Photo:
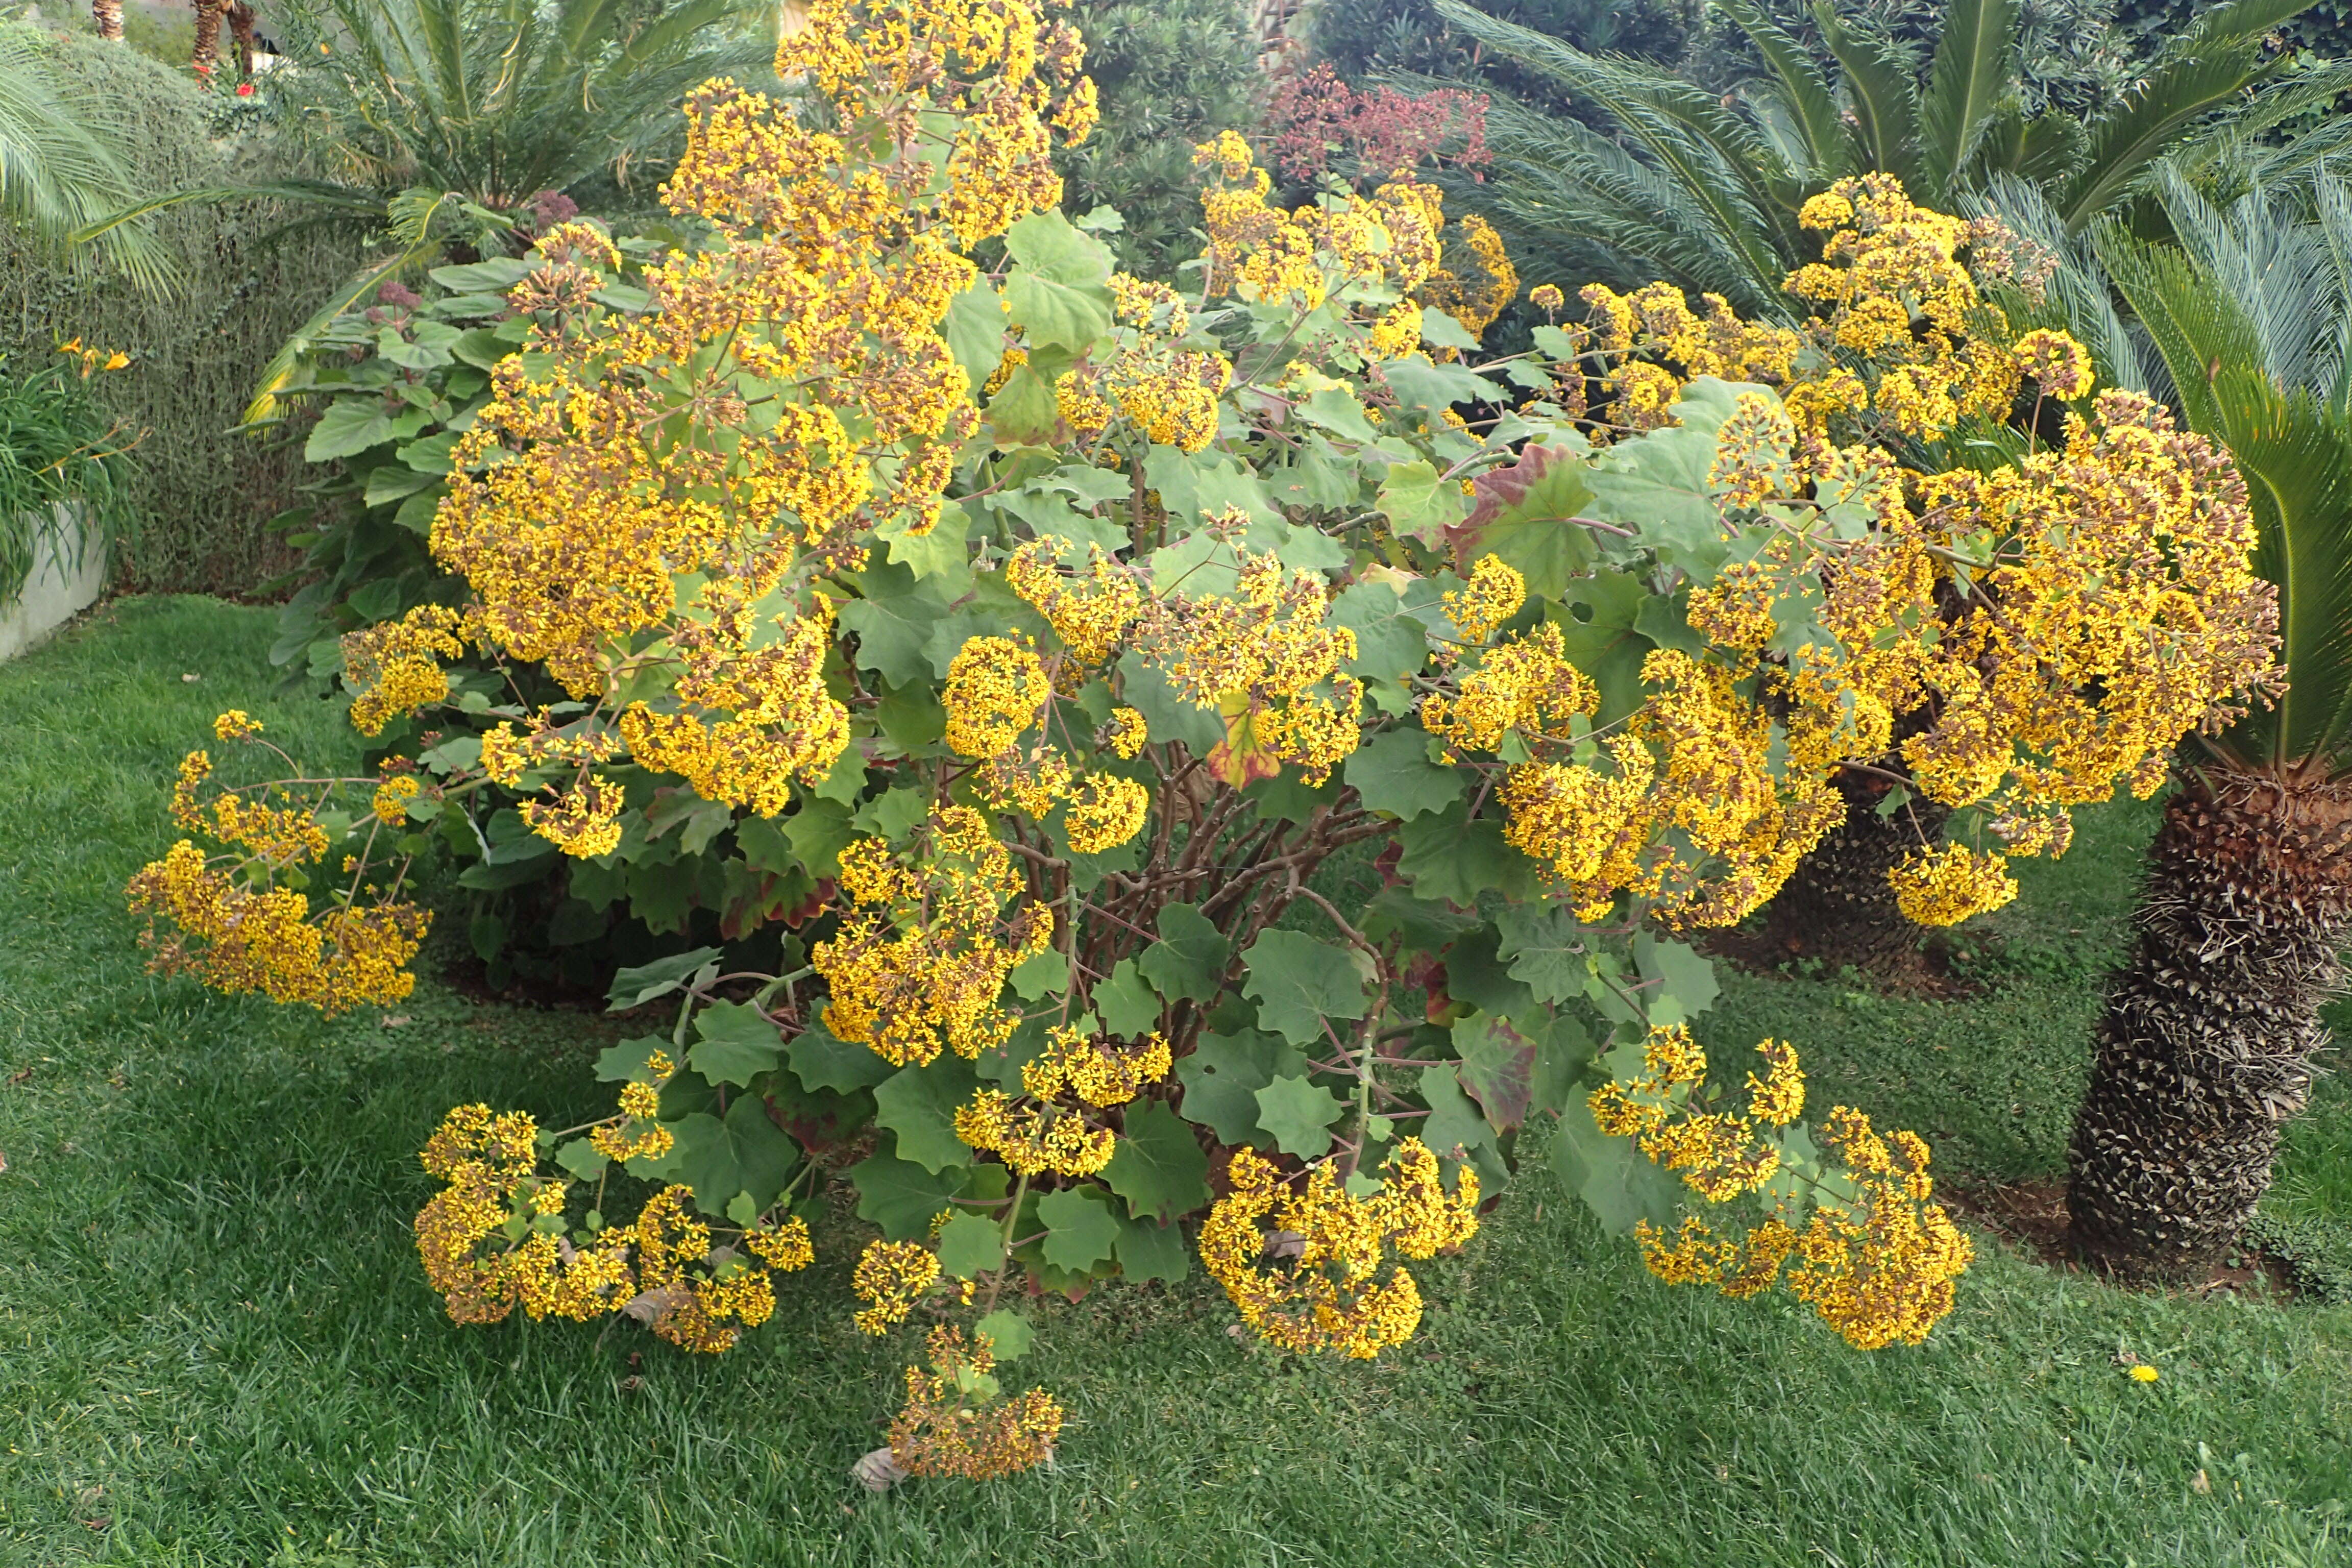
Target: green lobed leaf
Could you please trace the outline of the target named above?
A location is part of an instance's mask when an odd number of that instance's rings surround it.
[[[1004,297],[1011,309],[1008,321],[1024,329],[1031,345],[1059,346],[1080,353],[1111,328],[1113,302],[1107,284],[1114,265],[1110,251],[1102,243],[1079,230],[1057,209],[1024,216],[1005,232],[1006,249],[1015,265],[1005,283]]]
[[[793,1072],[805,1088],[847,1094],[879,1084],[899,1070],[865,1045],[842,1041],[821,1023],[813,1023],[792,1040],[785,1051]]]
[[[651,1084],[656,1080],[646,1063],[654,1052],[669,1050],[672,1043],[665,1037],[647,1036],[626,1040],[607,1048],[599,1055],[595,1069],[596,1080],[609,1082],[632,1081]]]
[[[856,1215],[880,1227],[886,1238],[896,1241],[928,1240],[931,1218],[964,1191],[967,1173],[953,1168],[933,1173],[885,1150],[851,1167],[849,1177],[859,1195]]]
[[[1605,1229],[1618,1235],[1631,1232],[1638,1220],[1663,1226],[1672,1221],[1683,1185],[1643,1154],[1631,1138],[1612,1138],[1601,1132],[1585,1106],[1571,1104],[1563,1113],[1553,1132],[1549,1152],[1552,1166],[1564,1184],[1591,1207]]]
[[[1166,1224],[1205,1205],[1212,1195],[1205,1180],[1209,1162],[1189,1124],[1162,1104],[1148,1103],[1130,1110],[1103,1177],[1108,1187],[1126,1201],[1130,1214]]]
[[[1007,979],[1016,995],[1025,1002],[1034,1002],[1066,990],[1069,983],[1069,965],[1067,954],[1061,949],[1049,947],[1041,950],[1012,969]]]
[[[942,1272],[955,1278],[968,1279],[1003,1265],[1005,1255],[1003,1231],[1000,1222],[974,1213],[960,1213],[950,1216],[941,1229],[937,1239],[936,1249]]]
[[[708,1215],[723,1215],[726,1203],[740,1193],[749,1191],[755,1205],[763,1209],[774,1201],[801,1165],[800,1146],[772,1121],[764,1103],[757,1095],[738,1095],[724,1118],[697,1112],[669,1123],[677,1142],[668,1166],[677,1181],[694,1190],[696,1205]]]
[[[1247,973],[1243,991],[1258,1001],[1259,1022],[1297,1046],[1324,1039],[1326,1018],[1360,1019],[1367,1009],[1366,983],[1349,950],[1298,932],[1273,930],[1263,932],[1244,956]]]
[[[1143,951],[1138,962],[1139,969],[1161,996],[1171,1002],[1187,998],[1205,1004],[1213,1001],[1223,987],[1223,978],[1230,955],[1230,943],[1215,926],[1192,904],[1162,905],[1155,920],[1160,939]]]
[[[1121,1223],[1114,1250],[1124,1279],[1137,1282],[1152,1279],[1174,1281],[1186,1278],[1191,1261],[1181,1227],[1173,1224],[1163,1226],[1130,1218]]]
[[[1634,961],[1643,978],[1659,983],[1646,998],[1649,1023],[1663,1026],[1687,1022],[1710,1007],[1720,992],[1712,963],[1685,943],[1659,938],[1646,931],[1636,936],[1633,944]]]
[[[1428,628],[1411,610],[1402,594],[1387,583],[1358,583],[1340,593],[1333,601],[1329,617],[1332,624],[1353,631],[1359,651],[1348,667],[1349,672],[1370,680],[1400,681],[1420,671],[1429,659]]]
[[[721,955],[720,948],[699,947],[637,966],[619,969],[609,989],[609,1011],[625,1011],[680,990],[698,971]]]
[[[1089,1185],[1059,1190],[1044,1195],[1037,1203],[1037,1218],[1046,1228],[1042,1250],[1045,1261],[1053,1267],[1082,1273],[1111,1258],[1121,1227],[1099,1188]]]
[[[693,1069],[713,1082],[746,1086],[759,1074],[773,1070],[779,1064],[782,1042],[780,1029],[761,1012],[750,1005],[718,1002],[708,1005],[695,1018],[698,1043],[689,1048],[687,1058]]]
[[[1503,839],[1501,823],[1486,818],[1467,822],[1465,803],[1456,802],[1438,813],[1424,815],[1402,824],[1397,834],[1402,847],[1397,868],[1420,899],[1473,908],[1482,893],[1495,890],[1509,900],[1540,897],[1540,884],[1535,864]]]
[[[1369,808],[1404,819],[1440,811],[1459,800],[1465,792],[1463,774],[1455,769],[1431,760],[1428,754],[1430,737],[1425,731],[1413,727],[1385,731],[1361,745],[1345,764],[1343,777]]]
[[[1417,1089],[1431,1110],[1427,1117],[1420,1120],[1415,1131],[1431,1150],[1448,1158],[1466,1158],[1472,1151],[1493,1142],[1493,1131],[1476,1105],[1464,1092],[1457,1078],[1457,1064],[1448,1063],[1421,1069]]]
[[[974,1334],[988,1337],[994,1358],[999,1363],[1019,1359],[1031,1349],[1034,1333],[1025,1319],[1011,1309],[1001,1308],[982,1317],[974,1326]]]
[[[1184,1093],[1180,1110],[1186,1120],[1211,1128],[1222,1142],[1234,1146],[1260,1141],[1256,1092],[1280,1075],[1301,1076],[1308,1070],[1305,1055],[1277,1037],[1254,1029],[1244,1029],[1233,1034],[1205,1033],[1199,1037],[1194,1050],[1175,1065]]]
[[[1162,1004],[1139,970],[1134,958],[1119,960],[1105,981],[1096,985],[1089,996],[1106,1031],[1116,1037],[1139,1038],[1156,1028],[1162,1014]]]
[[[1496,955],[1508,963],[1508,976],[1526,984],[1537,1000],[1561,1004],[1582,994],[1588,975],[1586,954],[1590,942],[1585,927],[1564,904],[1508,904],[1496,912],[1500,939]]]
[[[956,1135],[953,1121],[955,1110],[971,1100],[979,1084],[976,1070],[963,1059],[948,1052],[926,1065],[905,1067],[874,1088],[877,1123],[895,1134],[898,1155],[935,1173],[971,1163],[973,1151]]]
[[[1328,1152],[1334,1142],[1329,1128],[1347,1110],[1346,1102],[1304,1076],[1278,1076],[1255,1093],[1260,1127],[1282,1152],[1312,1161]]]

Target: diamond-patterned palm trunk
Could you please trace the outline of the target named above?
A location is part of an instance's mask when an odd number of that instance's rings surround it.
[[[1866,973],[1887,974],[1902,968],[1923,934],[1899,910],[1887,874],[1924,843],[1937,843],[1949,810],[1915,793],[1905,805],[1881,815],[1891,784],[1875,776],[1842,769],[1832,780],[1848,805],[1844,821],[1805,857],[1766,910],[1766,937],[1773,952],[1818,959],[1833,969],[1849,965]]]
[[[122,0],[92,0],[92,13],[98,33],[101,38],[119,42],[124,39],[124,30]]]
[[[2237,1239],[2269,1183],[2283,1125],[2307,1105],[2316,1054],[2328,1041],[2318,1010],[2342,984],[2341,950],[2352,933],[2352,783],[2212,769],[2185,781],[2168,804],[2150,852],[2135,955],[2112,982],[2091,1078],[2073,1133],[2069,1203],[2075,1239],[2089,1256],[2126,1275],[2181,1279],[2207,1272]]]

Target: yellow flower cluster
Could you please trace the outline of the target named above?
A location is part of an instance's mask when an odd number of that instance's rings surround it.
[[[457,658],[465,651],[460,637],[465,617],[443,605],[422,605],[412,609],[400,620],[382,623],[347,635],[341,643],[344,681],[352,694],[350,721],[363,735],[377,736],[391,719],[447,699],[449,688],[440,660]]]
[[[1454,692],[1435,692],[1423,700],[1419,712],[1423,728],[1444,738],[1454,752],[1497,751],[1513,732],[1528,743],[1571,738],[1573,721],[1591,716],[1600,704],[1597,688],[1568,660],[1559,626],[1547,622],[1484,654],[1475,666],[1459,674]],[[1448,607],[1455,616],[1486,615],[1492,606],[1474,604]],[[1471,595],[1477,594],[1478,574],[1491,557],[1486,557],[1474,569]]]
[[[421,946],[432,919],[429,913],[405,902],[332,905],[313,920],[308,895],[284,888],[251,889],[210,866],[192,841],[180,840],[162,860],[151,863],[131,879],[126,890],[131,910],[152,917],[144,940],[154,973],[193,974],[207,986],[229,994],[257,993],[279,1003],[304,1003],[331,1015],[360,1005],[394,1003],[411,994],[415,981],[405,966]],[[158,932],[156,919],[168,922],[169,930]]]
[[[1624,889],[1654,901],[1658,917],[1677,926],[1732,924],[1772,897],[1801,858],[1838,819],[1840,797],[1817,777],[1783,778],[1771,767],[1772,716],[1740,692],[1729,669],[1662,647],[1646,656],[1641,671],[1650,697],[1623,732],[1608,737],[1590,762],[1538,757],[1509,767],[1499,793],[1507,813],[1505,837],[1565,888],[1582,918],[1597,919]],[[1566,721],[1592,710],[1591,686],[1561,660],[1558,629],[1548,626],[1492,653],[1458,683],[1458,696],[1425,700],[1423,723],[1459,748],[1499,751],[1507,731],[1525,742],[1557,742]]]
[[[1525,576],[1497,556],[1486,553],[1474,562],[1468,582],[1463,590],[1444,592],[1441,599],[1466,645],[1484,644],[1522,607],[1526,595]]]
[[[1267,1342],[1299,1353],[1333,1349],[1360,1360],[1409,1338],[1421,1318],[1422,1301],[1412,1276],[1389,1256],[1425,1259],[1475,1235],[1479,1186],[1475,1170],[1461,1166],[1451,1195],[1443,1189],[1436,1157],[1417,1139],[1406,1138],[1384,1163],[1382,1190],[1361,1199],[1348,1193],[1328,1163],[1311,1171],[1303,1190],[1287,1188],[1276,1167],[1246,1147],[1235,1152],[1229,1173],[1233,1191],[1213,1207],[1198,1238],[1203,1266],[1223,1286],[1248,1325]],[[1261,1226],[1269,1215],[1283,1244],[1278,1248]]]
[[[230,790],[213,797],[208,811],[198,797],[213,773],[209,753],[197,750],[184,757],[172,794],[170,810],[173,821],[184,830],[204,833],[222,843],[244,849],[252,858],[275,868],[304,863],[326,853],[328,838],[310,810],[298,807],[274,807],[257,801],[249,803]]]
[[[1017,549],[1005,560],[1005,583],[1045,618],[1071,658],[1090,669],[1105,663],[1142,612],[1143,594],[1132,572],[1121,563],[1089,545],[1089,564],[1085,575],[1064,575],[1055,563],[1072,549],[1069,540],[1047,534]]]
[[[1066,1025],[1050,1029],[1046,1050],[1022,1068],[1024,1097],[1020,1101],[996,1089],[981,1089],[971,1102],[958,1109],[953,1121],[959,1138],[974,1149],[996,1153],[1009,1168],[1024,1175],[1054,1173],[1078,1178],[1097,1173],[1108,1165],[1117,1148],[1115,1132],[1090,1121],[1090,1112],[1127,1103],[1142,1089],[1165,1078],[1171,1067],[1170,1047],[1156,1031],[1132,1049],[1122,1050]]]
[[[1022,887],[1003,847],[977,809],[953,805],[938,810],[926,835],[929,843],[913,868],[899,865],[877,840],[844,850],[841,887],[858,910],[845,919],[836,935],[816,945],[812,960],[831,990],[824,1023],[839,1039],[866,1045],[895,1065],[929,1063],[945,1047],[968,1059],[1008,1039],[1018,1020],[996,1003],[1013,968],[1051,944],[1054,915],[1042,906],[1001,912]]]
[[[1098,853],[1131,840],[1145,826],[1150,792],[1139,783],[1105,773],[1077,774],[1059,751],[1042,742],[1024,750],[1020,738],[1034,727],[1041,727],[1055,693],[1055,676],[1033,649],[1009,637],[976,637],[968,639],[952,659],[941,697],[946,714],[944,741],[956,753],[983,763],[974,776],[981,795],[993,805],[1016,807],[1034,819],[1044,819],[1061,801],[1069,804],[1065,828],[1072,849],[1079,853]],[[1115,588],[1087,595],[1061,591],[1058,578],[1031,552],[1016,585],[1055,605],[1079,636],[1117,636],[1088,609],[1118,599]],[[1133,589],[1132,581],[1115,572],[1109,580]],[[1076,673],[1066,664],[1055,673]]]
[[[1420,303],[1444,310],[1475,336],[1479,336],[1517,295],[1518,277],[1500,237],[1482,216],[1469,215],[1461,219],[1461,272],[1442,266],[1432,272],[1420,289]]]
[[[1707,1061],[1684,1026],[1652,1028],[1643,1053],[1644,1071],[1633,1079],[1601,1085],[1587,1100],[1597,1127],[1607,1136],[1633,1136],[1643,1152],[1664,1168],[1680,1173],[1690,1189],[1712,1204],[1761,1189],[1780,1169],[1779,1150],[1759,1139],[1759,1128],[1786,1126],[1802,1113],[1805,1080],[1793,1048],[1768,1039],[1756,1047],[1769,1064],[1766,1078],[1748,1075],[1748,1113],[1693,1110],[1687,1104],[1691,1093],[1704,1083]]]
[[[688,1350],[717,1353],[732,1346],[740,1330],[766,1321],[775,1305],[770,1271],[804,1268],[812,1257],[805,1224],[796,1218],[750,1237],[759,1265],[729,1258],[701,1275],[686,1271],[712,1258],[709,1228],[686,1211],[690,1190],[674,1184],[653,1194],[633,1225],[599,1229],[584,1247],[574,1245],[562,1223],[568,1183],[537,1173],[536,1123],[526,1112],[497,1113],[478,1103],[452,1109],[419,1156],[427,1173],[446,1184],[417,1215],[414,1229],[427,1278],[457,1323],[501,1321],[520,1305],[534,1321],[551,1315],[581,1321],[629,1308],[646,1314],[656,1333]]]
[[[1027,1469],[1049,1458],[1066,1415],[1058,1403],[1042,1389],[1033,1389],[1017,1398],[1000,1398],[992,1344],[985,1334],[969,1339],[954,1325],[940,1325],[926,1339],[930,1371],[910,1365],[906,1372],[907,1402],[887,1430],[893,1460],[910,1475],[989,1480]]]
[[[853,1272],[853,1289],[868,1305],[853,1316],[858,1330],[870,1335],[881,1336],[903,1321],[940,1276],[939,1259],[930,1250],[916,1244],[877,1240],[867,1245]]]
[[[1732,1297],[1751,1297],[1780,1280],[1859,1349],[1919,1342],[1952,1308],[1956,1280],[1973,1258],[1972,1246],[1931,1197],[1927,1145],[1906,1131],[1882,1139],[1860,1111],[1835,1107],[1823,1125],[1823,1141],[1841,1158],[1841,1168],[1826,1176],[1801,1163],[1790,1171],[1778,1147],[1760,1141],[1761,1127],[1788,1125],[1802,1112],[1805,1082],[1793,1049],[1769,1040],[1758,1047],[1770,1064],[1765,1076],[1747,1075],[1747,1113],[1697,1109],[1691,1102],[1706,1078],[1706,1058],[1681,1026],[1652,1029],[1641,1075],[1595,1090],[1589,1100],[1598,1128],[1610,1136],[1633,1136],[1649,1157],[1681,1173],[1690,1189],[1711,1205],[1755,1192],[1786,1173],[1814,1190],[1812,1216],[1801,1231],[1786,1221],[1792,1198],[1782,1194],[1761,1224],[1735,1234],[1694,1213],[1670,1233],[1642,1221],[1635,1230],[1648,1268],[1668,1284],[1706,1283]]]
[[[1330,605],[1329,587],[1316,573],[1299,572],[1286,577],[1276,556],[1244,553],[1234,594],[1190,595],[1173,589],[1150,602],[1137,646],[1185,700],[1224,715],[1228,734],[1209,761],[1220,776],[1237,785],[1295,763],[1308,785],[1318,785],[1361,743],[1356,714],[1364,692],[1360,681],[1339,669],[1359,651],[1351,628],[1326,624]]]
[[[2006,870],[2003,858],[1953,842],[1916,851],[1889,874],[1896,901],[1906,918],[1921,926],[1948,926],[2004,906],[2017,896],[2019,886]]]

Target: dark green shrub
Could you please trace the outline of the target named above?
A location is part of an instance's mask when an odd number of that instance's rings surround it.
[[[1061,153],[1056,160],[1066,182],[1066,205],[1075,213],[1104,205],[1120,213],[1126,227],[1104,237],[1128,269],[1159,277],[1199,250],[1192,235],[1200,221],[1200,177],[1192,163],[1192,147],[1223,130],[1245,128],[1255,120],[1260,82],[1252,39],[1237,0],[1078,0],[1070,17],[1084,31],[1087,50],[1087,69],[1098,84],[1102,121],[1086,142]]]
[[[92,384],[105,415],[142,436],[123,479],[122,505],[145,521],[121,563],[131,584],[149,588],[249,594],[287,567],[292,557],[268,530],[269,518],[297,501],[302,465],[282,441],[230,435],[261,366],[331,285],[358,263],[356,242],[312,231],[287,232],[285,215],[268,203],[191,206],[158,215],[154,230],[177,258],[186,281],[176,295],[148,294],[89,261],[64,261],[29,237],[0,226],[0,353],[18,367],[47,363],[58,342],[73,337],[130,354],[131,365]],[[150,191],[275,177],[290,171],[285,146],[259,137],[214,142],[212,104],[179,73],[133,50],[71,37],[58,43],[58,65],[135,117],[143,132],[119,152],[134,184]]]

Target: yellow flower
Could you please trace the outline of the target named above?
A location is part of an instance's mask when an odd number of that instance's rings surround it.
[[[2143,1384],[2152,1384],[2158,1380],[2160,1373],[2157,1367],[2144,1363],[2136,1363],[2129,1368],[2128,1374],[2134,1381]]]

